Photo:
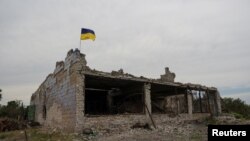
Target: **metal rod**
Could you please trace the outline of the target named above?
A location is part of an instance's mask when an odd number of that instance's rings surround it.
[[[147,106],[145,102],[144,104],[145,106],[150,118],[153,125],[155,129],[157,128],[152,117],[152,115],[151,115]]]
[[[81,53],[81,37],[80,39],[80,43],[79,46],[80,44],[79,49]]]
[[[186,89],[185,98],[186,108],[185,108],[188,114],[188,105],[189,107],[188,102],[188,89]]]
[[[25,136],[25,141],[28,141],[28,137],[26,131],[27,130],[24,130]]]
[[[201,95],[201,91],[199,89],[199,97],[200,109],[201,114],[203,112],[202,109],[202,104]]]
[[[208,105],[208,110],[211,115],[210,101],[209,94],[209,90],[206,90],[207,99]]]

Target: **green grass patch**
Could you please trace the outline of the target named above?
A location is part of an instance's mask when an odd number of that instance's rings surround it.
[[[0,134],[0,139],[4,139],[8,136],[4,134]]]
[[[206,119],[205,117],[205,121],[207,125],[210,124],[215,125],[219,123],[217,119],[216,121],[216,119],[211,117],[207,117]]]
[[[72,134],[68,134],[54,133],[48,134],[50,133],[43,132],[39,129],[28,129],[27,131],[26,129],[27,136],[29,141],[49,141],[47,140],[54,141],[61,140],[72,141],[74,139],[80,139],[80,136],[79,136]],[[20,130],[16,131],[4,132],[0,133],[0,141],[3,140],[5,140],[4,141],[8,139],[8,141],[23,140],[25,140],[25,134],[24,130]]]
[[[192,140],[197,141],[201,141],[202,139],[202,135],[198,133],[193,133],[190,138]]]
[[[245,119],[245,117],[241,114],[233,112],[231,114],[237,119]]]

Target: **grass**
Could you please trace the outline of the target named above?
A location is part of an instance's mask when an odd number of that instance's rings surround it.
[[[207,125],[210,124],[214,125],[219,124],[219,121],[214,118],[210,117],[206,117],[208,118],[205,118],[205,121]]]
[[[38,129],[28,129],[26,131],[28,138],[29,141],[62,141],[66,140],[67,141],[72,141],[74,139],[80,139],[80,136],[73,134],[68,134],[54,133],[50,134],[43,132]],[[3,141],[25,141],[25,134],[23,130],[20,130],[16,131],[4,132],[0,133],[0,140]]]
[[[202,135],[197,133],[193,133],[190,138],[190,140],[194,141],[198,141],[202,140]]]
[[[245,117],[243,115],[238,113],[233,112],[230,114],[235,115],[233,116],[237,119],[245,119]]]
[[[3,139],[4,139],[8,136],[4,134],[0,134],[0,140]]]

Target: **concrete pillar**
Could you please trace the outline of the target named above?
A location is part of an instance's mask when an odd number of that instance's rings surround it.
[[[209,104],[210,108],[210,113],[213,118],[216,114],[215,115],[216,111],[216,110],[215,106],[216,108],[215,104],[216,106],[215,102],[215,94],[210,92],[209,93],[208,97],[209,95],[209,102],[210,106]]]
[[[215,92],[215,96],[216,110],[216,116],[219,116],[221,113],[222,112],[221,107],[221,99],[219,91],[218,90]]]
[[[193,113],[193,107],[192,94],[191,93],[187,93],[187,99],[188,113],[191,117]]]
[[[213,91],[209,93],[209,100],[211,116],[219,116],[221,113],[221,100],[219,92],[216,90],[217,91]]]
[[[181,113],[180,106],[180,101],[181,100],[177,99],[177,114],[179,115]]]
[[[85,111],[84,113],[85,107],[84,109],[85,105],[85,100],[84,102],[85,96],[85,76],[82,74],[78,74],[77,73],[76,78],[77,83],[75,92],[76,104],[75,102],[76,106],[76,112],[75,117],[76,115],[75,128],[75,132],[81,132],[82,128],[84,124],[84,117]]]
[[[145,83],[144,86],[144,100],[145,106],[144,104],[145,109],[144,107],[145,111],[144,109],[146,115],[148,116],[150,116],[148,115],[152,113],[151,100],[151,84],[149,83]],[[147,110],[146,108],[147,105]]]

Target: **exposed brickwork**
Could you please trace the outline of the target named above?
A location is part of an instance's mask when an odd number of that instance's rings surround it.
[[[175,113],[173,114],[187,113],[187,105],[186,101],[185,96],[184,94],[179,94],[181,95],[175,95],[166,97],[164,101],[163,109],[165,109],[167,113]]]
[[[171,72],[170,71],[168,67],[165,68],[165,73],[163,76],[162,74],[160,80],[163,81],[170,82],[174,82],[175,77],[175,73]]]
[[[85,55],[80,53],[80,51],[76,49],[75,51],[71,50],[69,51],[65,60],[56,63],[56,67],[53,73],[48,75],[44,82],[40,86],[36,92],[32,95],[30,104],[35,106],[35,120],[46,126],[59,129],[70,132],[81,132],[82,128],[97,126],[96,124],[100,124],[98,126],[102,126],[101,121],[96,121],[94,117],[92,119],[85,116],[85,91],[88,96],[85,87],[89,88],[86,82],[91,75],[92,81],[92,86],[105,89],[107,96],[109,108],[112,108],[112,104],[114,101],[113,97],[121,95],[125,99],[128,95],[133,96],[132,92],[142,94],[143,98],[143,102],[126,101],[122,104],[129,108],[136,113],[136,108],[140,111],[140,107],[144,107],[144,112],[147,116],[140,112],[140,115],[112,116],[113,118],[104,122],[105,124],[109,124],[106,122],[112,122],[112,124],[126,124],[126,126],[133,124],[136,121],[149,121],[149,115],[152,111],[152,98],[156,93],[152,93],[152,89],[155,88],[161,88],[161,92],[165,98],[158,103],[156,108],[162,109],[169,113],[173,112],[179,115],[182,113],[187,113],[182,115],[186,118],[194,118],[192,111],[192,95],[186,93],[186,89],[207,91],[209,95],[208,103],[209,103],[211,114],[218,116],[221,112],[220,98],[219,93],[216,88],[192,84],[185,84],[174,82],[175,74],[170,72],[168,68],[165,69],[165,74],[159,79],[151,79],[143,77],[137,77],[127,73],[124,73],[122,69],[118,71],[113,71],[110,73],[94,70],[89,68],[85,59]],[[156,122],[160,121],[162,117],[167,117],[167,115],[159,116],[153,114],[154,119],[156,119]],[[105,84],[106,82],[110,82],[114,80],[117,82],[111,84],[117,86],[115,87]],[[149,112],[145,111],[145,104],[146,104]],[[104,120],[105,116],[96,119]],[[101,79],[105,79],[102,83],[98,83]],[[118,86],[121,86],[123,91],[119,90]],[[118,92],[114,93],[114,88],[116,88]],[[209,113],[201,114],[201,116],[207,115]],[[112,111],[112,109],[108,109],[107,111]],[[137,83],[137,87],[133,85]],[[127,88],[124,86],[131,86]],[[159,90],[154,89],[155,92]]]
[[[64,62],[57,62],[56,67],[54,73],[49,75],[46,80],[42,83],[38,90],[32,95],[31,104],[36,106],[36,113],[35,120],[46,126],[50,126],[54,128],[58,128],[67,131],[75,131],[77,127],[82,125],[82,120],[78,119],[83,117],[83,97],[84,77],[77,70],[83,67],[86,63],[84,56],[77,50],[74,52],[70,50]]]

